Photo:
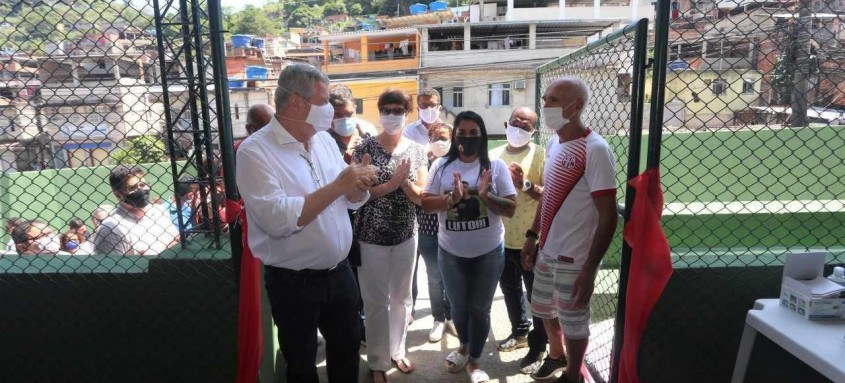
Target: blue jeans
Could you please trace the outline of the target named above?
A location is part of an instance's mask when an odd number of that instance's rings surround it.
[[[511,326],[511,331],[513,335],[523,336],[527,335],[530,350],[538,352],[546,349],[547,337],[542,319],[537,317],[533,317],[534,328],[529,332],[532,323],[531,312],[529,305],[533,288],[534,275],[532,271],[525,271],[521,265],[521,249],[515,249],[505,248],[505,265],[499,283],[504,299]],[[527,295],[523,290],[523,280],[527,291]]]
[[[445,291],[441,272],[439,267],[438,256],[438,240],[437,236],[419,235],[418,242],[418,252],[424,260],[426,268],[428,283],[428,290],[430,298],[432,314],[435,321],[442,322],[451,318],[450,303]]]
[[[504,267],[504,258],[503,245],[499,244],[493,251],[473,258],[464,258],[451,254],[440,247],[438,260],[447,294],[451,301],[451,312],[461,345],[468,347],[469,354],[471,363],[477,363],[481,356],[490,330],[490,312],[496,287]]]

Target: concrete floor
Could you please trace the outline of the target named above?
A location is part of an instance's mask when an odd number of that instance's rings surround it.
[[[468,375],[464,372],[452,374],[446,371],[445,358],[448,353],[457,349],[459,344],[457,338],[451,335],[445,335],[441,342],[435,343],[428,342],[428,333],[434,321],[430,314],[430,306],[427,288],[425,265],[421,263],[418,270],[419,293],[416,304],[416,318],[409,328],[407,341],[408,357],[417,368],[410,374],[404,374],[394,368],[387,372],[390,383],[417,382],[457,383],[470,381]],[[519,372],[519,361],[527,352],[527,348],[501,354],[497,348],[498,343],[510,335],[510,325],[501,291],[497,288],[491,312],[491,330],[482,360],[482,367],[491,378],[490,382],[503,383],[534,382],[529,376]],[[359,382],[371,382],[370,371],[366,362],[366,347],[361,347],[361,364]],[[320,346],[317,358],[321,382],[326,382],[324,346]]]

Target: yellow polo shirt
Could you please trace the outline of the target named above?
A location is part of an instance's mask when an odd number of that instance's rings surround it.
[[[539,201],[532,198],[522,190],[521,184],[517,188],[517,195],[516,200],[517,204],[515,213],[512,218],[502,217],[505,229],[505,247],[511,249],[522,249],[525,239],[525,233],[532,225]],[[545,149],[530,141],[528,149],[515,153],[507,152],[507,144],[501,146],[491,150],[489,154],[491,159],[502,159],[508,166],[516,161],[522,167],[524,174],[524,179],[541,186],[543,185],[543,178],[545,158]]]

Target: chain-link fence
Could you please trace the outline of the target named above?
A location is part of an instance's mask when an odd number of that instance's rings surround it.
[[[219,3],[196,0],[165,0],[113,1],[78,0],[74,1],[17,1],[0,3],[0,213],[6,224],[0,267],[0,344],[4,344],[0,365],[5,380],[82,381],[94,376],[103,381],[232,381],[234,370],[237,288],[225,219],[225,169],[231,160],[231,138],[217,135],[227,117],[214,111],[229,111],[219,78],[225,78],[224,62],[214,56],[224,45],[213,46],[214,38],[219,38]]]
[[[579,77],[587,86],[590,92],[588,106],[582,114],[582,121],[587,127],[603,136],[609,143],[616,157],[616,171],[619,188],[617,198],[620,214],[627,218],[630,202],[625,203],[629,195],[627,180],[639,174],[640,144],[642,123],[647,33],[647,20],[643,19],[537,69],[537,85],[536,108],[539,116],[543,104],[541,94],[551,82],[563,76]],[[617,306],[624,297],[619,291],[620,281],[624,279],[627,272],[627,254],[623,257],[623,244],[621,238],[621,230],[624,220],[620,218],[617,232],[599,271],[592,301],[591,336],[586,362],[596,380],[609,381],[617,320]],[[541,143],[545,145],[557,135],[543,126],[540,137]]]
[[[664,3],[670,21],[667,31],[657,27],[657,34],[668,33],[668,44],[654,47],[655,55],[667,55],[668,66],[656,70],[665,71],[665,98],[653,101],[663,104],[663,138],[661,163],[665,202],[663,226],[672,251],[675,273],[654,312],[641,350],[643,381],[729,381],[745,317],[756,298],[777,298],[785,252],[827,251],[829,264],[845,263],[845,127],[845,72],[842,62],[845,57],[844,1],[794,1],[696,2],[674,1]],[[788,374],[774,376],[775,381],[791,381]]]

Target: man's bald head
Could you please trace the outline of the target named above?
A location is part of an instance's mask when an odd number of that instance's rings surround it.
[[[587,105],[589,100],[589,90],[585,83],[580,79],[576,77],[565,76],[552,81],[546,89],[543,95],[544,107],[562,107],[564,116],[571,119],[579,117]]]
[[[506,126],[509,125],[519,128],[532,133],[534,132],[538,118],[537,114],[531,108],[525,107],[519,107],[514,109]]]
[[[275,112],[271,106],[266,104],[256,104],[249,108],[246,118],[246,129],[249,135],[254,133],[263,127],[269,124]]]

